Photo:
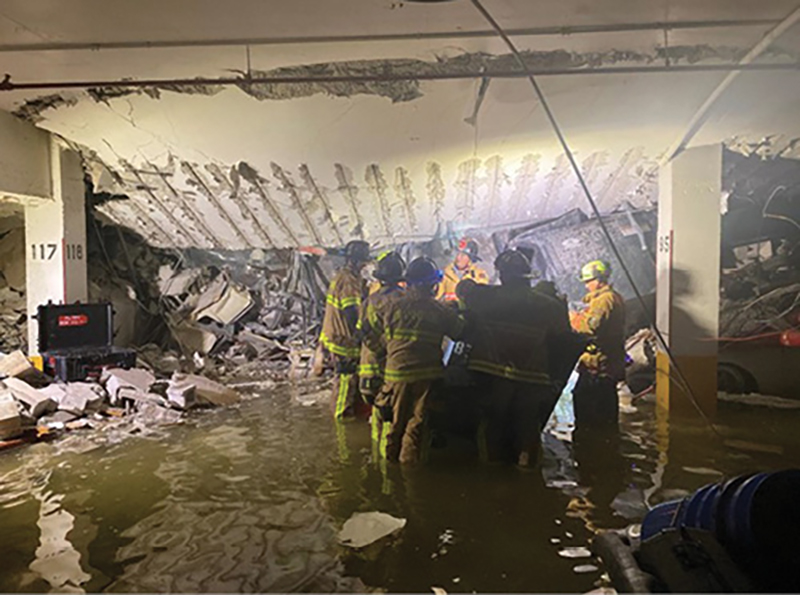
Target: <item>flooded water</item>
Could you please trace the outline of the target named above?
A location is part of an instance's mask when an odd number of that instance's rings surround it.
[[[800,465],[800,409],[777,410],[721,402],[717,437],[701,422],[666,423],[648,402],[622,413],[621,432],[590,437],[573,444],[564,433],[547,434],[543,464],[533,471],[479,464],[455,444],[434,453],[429,466],[406,470],[373,462],[367,424],[334,425],[325,406],[301,404],[294,390],[283,387],[231,409],[199,413],[185,424],[107,444],[76,434],[66,440],[5,453],[0,458],[0,591],[52,591],[343,591],[367,587],[396,592],[430,592],[433,586],[452,592],[584,592],[603,585],[603,566],[586,548],[596,529],[625,526],[640,519],[650,505],[680,496],[720,477],[760,469],[776,469]],[[409,521],[399,536],[356,553],[337,546],[336,535],[345,520],[358,511],[382,511]]]

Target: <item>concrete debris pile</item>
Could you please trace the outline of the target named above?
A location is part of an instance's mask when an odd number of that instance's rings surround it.
[[[107,369],[98,380],[65,383],[48,379],[31,366],[21,366],[21,361],[27,361],[20,352],[0,358],[0,448],[40,437],[58,431],[91,428],[110,420],[128,418],[137,427],[179,423],[186,412],[192,409],[235,405],[241,398],[238,392],[203,376],[174,372],[171,377],[160,379],[146,369]]]
[[[212,361],[217,373],[224,374],[243,367],[285,373],[300,367],[308,368],[313,355],[324,309],[328,279],[319,263],[320,253],[312,250],[284,251],[168,251],[150,247],[144,240],[110,225],[98,226],[96,236],[103,241],[94,258],[99,265],[92,274],[92,298],[111,300],[116,311],[115,326],[125,326],[125,319],[136,320],[135,329],[115,328],[119,345],[156,346],[169,359],[191,358]],[[145,357],[155,367],[161,367],[157,357]],[[120,317],[120,311],[127,311],[132,305],[135,312]],[[207,361],[193,369],[210,368]],[[149,317],[150,324],[142,324],[142,316]]]
[[[727,338],[751,337],[759,334],[779,332],[797,327],[800,322],[800,269],[797,251],[792,251],[781,248],[776,253],[763,260],[758,258],[723,275],[720,314],[720,337]],[[763,249],[759,253],[763,255]]]
[[[271,370],[285,370],[308,362],[312,357],[322,318],[327,280],[314,255],[293,253],[291,264],[283,277],[263,277],[250,286],[234,281],[231,274],[224,270],[212,277],[200,269],[175,269],[165,264],[159,271],[162,293],[161,308],[172,334],[183,353],[218,358],[230,368],[241,367],[253,362],[267,363]]]
[[[13,227],[9,230],[4,230],[5,225],[0,224],[0,351],[9,351],[25,347],[27,343],[27,335],[25,285],[24,227]]]

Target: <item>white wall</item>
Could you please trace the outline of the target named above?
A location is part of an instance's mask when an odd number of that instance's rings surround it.
[[[0,110],[0,202],[7,196],[44,198],[50,196],[49,134],[28,123],[24,122],[4,111]]]

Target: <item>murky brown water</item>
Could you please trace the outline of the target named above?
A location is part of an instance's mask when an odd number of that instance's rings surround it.
[[[436,585],[450,592],[589,591],[601,582],[602,566],[583,550],[596,528],[622,527],[641,518],[648,506],[680,495],[727,474],[800,465],[800,410],[774,410],[723,403],[719,419],[723,436],[783,448],[783,454],[730,449],[699,423],[668,424],[658,419],[651,403],[624,415],[619,436],[597,436],[576,444],[548,435],[543,466],[532,472],[477,464],[456,444],[435,453],[431,465],[409,471],[373,465],[367,425],[351,424],[337,430],[324,406],[300,406],[288,389],[280,389],[231,409],[197,414],[185,425],[96,447],[84,435],[3,454],[0,459],[0,591],[310,591],[349,590],[358,585],[349,577],[359,577],[368,586],[394,591],[428,592]],[[378,510],[409,519],[406,527],[395,541],[354,554],[335,545],[336,531],[353,512]]]

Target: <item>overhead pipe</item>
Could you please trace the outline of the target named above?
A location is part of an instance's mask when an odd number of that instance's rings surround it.
[[[29,44],[10,44],[0,45],[0,52],[88,51],[127,49],[152,49],[254,46],[323,43],[327,44],[336,43],[404,41],[416,41],[446,39],[490,38],[496,35],[492,30],[472,31],[445,31],[422,33],[405,33],[365,35],[323,36],[298,36],[292,37],[201,40],[122,41],[116,42],[56,42]],[[575,35],[580,34],[672,30],[705,29],[732,27],[775,26],[780,20],[772,19],[687,21],[543,27],[510,29],[508,33],[514,36]]]
[[[733,83],[736,79],[740,71],[731,71],[717,86],[698,109],[690,121],[685,132],[673,143],[659,161],[658,166],[663,167],[676,156],[685,149],[709,117],[712,107]],[[800,4],[784,18],[757,43],[740,61],[739,65],[750,65],[757,59],[780,37],[800,21]]]
[[[668,73],[675,74],[717,72],[760,71],[800,71],[800,63],[785,62],[781,63],[719,64],[675,66],[648,66],[573,68],[516,70],[439,73],[398,74],[386,73],[358,75],[280,76],[247,76],[212,78],[151,79],[76,81],[45,81],[14,83],[8,74],[0,83],[0,91],[88,88],[123,88],[199,86],[241,86],[265,84],[280,85],[318,83],[360,83],[416,81],[467,80],[488,78],[497,79],[516,79],[537,76],[611,75]]]

